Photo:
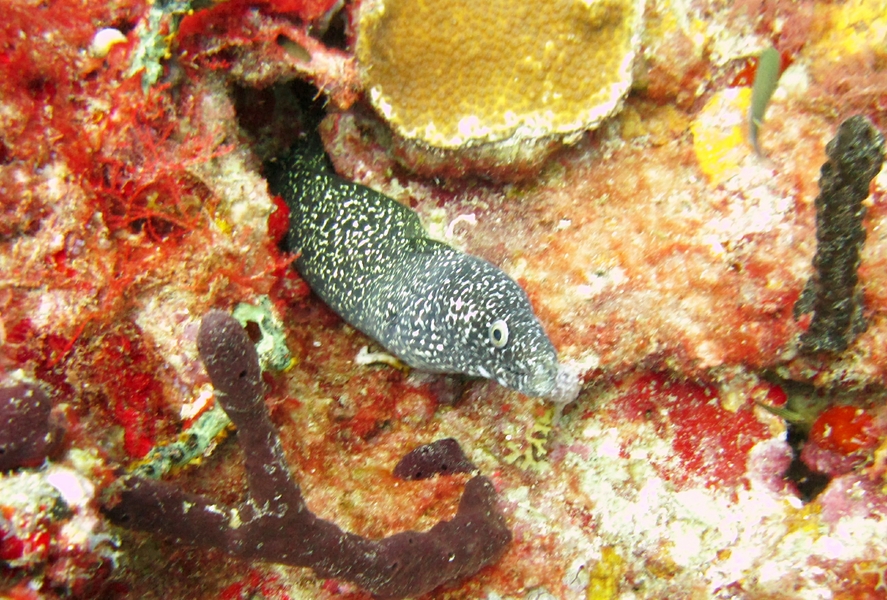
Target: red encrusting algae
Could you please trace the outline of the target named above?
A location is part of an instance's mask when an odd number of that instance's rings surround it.
[[[616,399],[606,405],[602,418],[616,422],[642,422],[651,424],[660,435],[671,442],[673,455],[653,460],[653,464],[660,475],[682,489],[697,485],[731,487],[741,483],[748,473],[749,451],[759,442],[771,438],[767,426],[758,420],[753,411],[753,406],[745,405],[734,411],[727,410],[721,406],[718,388],[685,381],[674,381],[664,374],[652,374],[639,377],[627,383]]]

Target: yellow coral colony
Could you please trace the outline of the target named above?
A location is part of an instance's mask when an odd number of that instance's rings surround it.
[[[637,46],[644,2],[640,0],[550,0],[544,1],[484,0],[367,0],[360,11],[356,52],[362,66],[370,101],[400,135],[440,148],[455,148],[472,144],[565,135],[594,127],[618,108],[631,83],[631,68]]]

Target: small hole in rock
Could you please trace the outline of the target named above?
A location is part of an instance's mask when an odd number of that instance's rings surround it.
[[[250,338],[251,342],[255,344],[261,340],[262,334],[260,326],[257,322],[253,321],[247,321],[245,325],[245,329],[249,338]]]

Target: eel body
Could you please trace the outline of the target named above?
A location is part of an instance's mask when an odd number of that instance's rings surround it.
[[[310,136],[287,157],[271,188],[286,200],[291,212],[289,233],[285,242],[287,249],[300,255],[294,265],[316,294],[347,322],[371,337],[411,367],[429,372],[456,373],[493,379],[501,384],[531,396],[548,396],[554,392],[559,369],[556,351],[533,312],[525,291],[502,271],[487,261],[461,252],[428,237],[416,213],[392,199],[365,186],[340,178],[332,169],[318,136]]]

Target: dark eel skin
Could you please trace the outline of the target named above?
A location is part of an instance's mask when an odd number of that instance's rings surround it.
[[[535,315],[525,291],[504,272],[486,260],[460,252],[427,236],[416,213],[381,193],[338,176],[329,163],[319,136],[313,133],[297,144],[271,179],[273,192],[283,197],[291,212],[286,248],[300,255],[294,265],[315,293],[347,322],[378,342],[408,365],[427,372],[454,373],[493,379],[505,386],[531,396],[548,396],[555,392],[559,368],[557,353]]]

